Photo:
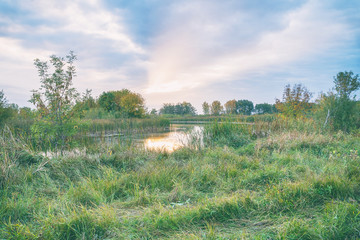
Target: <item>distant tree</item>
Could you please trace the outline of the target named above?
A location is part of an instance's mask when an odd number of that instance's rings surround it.
[[[34,63],[38,71],[40,77],[41,87],[39,90],[33,90],[30,102],[36,106],[40,118],[35,123],[32,128],[33,134],[41,139],[48,138],[58,150],[58,147],[62,152],[69,137],[76,132],[75,127],[73,107],[78,97],[76,89],[72,87],[72,80],[75,75],[75,67],[73,64],[76,59],[76,57],[71,50],[70,54],[66,56],[66,62],[65,58],[59,57],[54,55],[50,56],[50,63],[54,69],[54,73],[49,73],[50,66],[48,62],[36,59]]]
[[[211,114],[214,115],[220,115],[223,111],[223,107],[220,102],[221,101],[216,101],[218,100],[214,101],[213,101],[211,105]]]
[[[237,104],[236,100],[230,100],[228,101],[224,104],[225,110],[227,114],[236,114],[236,108]]]
[[[256,104],[255,108],[255,112],[258,114],[269,114],[273,113],[273,105],[271,104],[265,103],[261,103],[263,104]]]
[[[114,110],[121,112],[122,110],[123,105],[122,102],[125,97],[131,93],[131,91],[127,89],[121,89],[123,90],[113,91],[112,92],[114,95],[115,100],[114,98],[116,109]]]
[[[278,99],[276,99],[276,109],[280,112],[286,116],[295,118],[297,117],[304,116],[311,108],[310,100],[312,96],[312,95],[306,87],[301,85],[302,84],[295,84],[292,89],[290,85],[286,85],[284,89],[282,101]]]
[[[175,105],[175,114],[178,115],[184,115],[184,110],[183,106],[179,103]]]
[[[360,82],[359,75],[354,75],[353,71],[348,72],[347,71],[343,72],[339,72],[335,78],[334,76],[334,81],[336,93],[337,93],[337,97],[345,99],[351,99],[351,95],[357,90],[360,88]]]
[[[157,115],[157,111],[154,107],[150,112],[150,115]]]
[[[23,107],[19,109],[19,117],[25,119],[30,119],[35,117],[35,114],[33,110],[30,109],[32,108],[27,107]]]
[[[331,92],[327,94],[323,94],[320,98],[320,107],[326,115],[326,120],[324,125],[326,125],[327,121],[331,122],[332,126],[334,130],[342,130],[347,132],[356,127],[360,127],[360,109],[358,103],[355,98],[354,92],[360,88],[360,82],[359,75],[355,75],[352,71],[348,72],[346,71],[344,72],[339,72],[335,78],[334,76],[334,80],[335,88],[334,86],[335,93]]]
[[[117,105],[115,101],[115,96],[113,92],[103,92],[99,97],[98,102],[99,106],[103,108],[105,110],[109,112],[119,110]]]
[[[127,89],[121,89],[123,90],[115,91],[103,92],[99,97],[98,104],[99,102],[99,106],[109,112],[118,112],[121,116],[126,117],[143,117],[145,113],[144,99],[140,94],[132,92]]]
[[[246,100],[238,100],[236,103],[236,112],[239,114],[247,115],[251,115],[252,111],[254,110],[254,106],[252,101]]]
[[[94,108],[96,107],[96,103],[95,99],[91,96],[92,90],[90,89],[86,89],[85,93],[83,93],[81,100],[83,106],[81,107],[85,110],[88,110],[92,108]]]
[[[128,93],[123,95],[120,99],[120,107],[122,114],[128,117],[132,117],[139,118],[143,117],[145,115],[145,111],[144,100],[142,96],[140,94],[131,92],[129,91]]]
[[[205,115],[209,115],[210,111],[210,106],[207,102],[203,102],[202,107],[204,116]]]
[[[0,93],[0,126],[2,126],[13,114],[13,112],[11,108],[8,104],[7,100],[4,94],[3,90],[1,90]]]
[[[175,114],[175,105],[169,103],[166,103],[162,105],[164,106],[160,109],[160,114]]]
[[[177,103],[176,105],[168,103],[163,105],[163,106],[160,110],[160,114],[165,114],[184,115],[196,115],[196,109],[190,104],[192,103],[184,102],[182,103]]]
[[[74,107],[74,110],[79,117],[82,118],[85,116],[86,111],[88,111],[93,108],[96,108],[97,105],[95,100],[92,96],[91,94],[92,90],[86,89],[86,92],[82,94],[82,96],[80,100],[79,98]]]
[[[195,107],[193,107],[191,103],[183,101],[185,102],[181,103],[181,105],[183,109],[183,115],[196,115],[196,111]]]
[[[272,108],[272,113],[278,113],[278,109],[276,108],[276,104],[271,104]]]
[[[7,100],[4,94],[3,90],[1,90],[0,93],[0,107],[3,108],[6,106],[7,102]]]

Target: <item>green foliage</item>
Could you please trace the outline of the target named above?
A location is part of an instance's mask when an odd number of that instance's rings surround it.
[[[209,115],[210,113],[210,105],[206,102],[205,101],[202,105],[203,113],[205,115]]]
[[[236,114],[237,112],[237,101],[235,100],[231,100],[227,101],[224,105],[226,114],[227,113],[228,114]]]
[[[0,107],[3,108],[5,107],[7,103],[7,99],[6,99],[3,91],[4,90],[0,91]]]
[[[221,101],[214,100],[216,101],[213,101],[210,107],[211,111],[211,114],[216,116],[220,115],[223,111],[223,107],[220,102]]]
[[[360,117],[360,110],[357,105],[356,101],[346,98],[335,98],[335,100],[333,106],[330,111],[333,117],[332,121],[332,125],[335,130],[341,130],[347,132],[348,132],[353,129],[359,128],[360,126],[360,121],[359,123]]]
[[[144,100],[141,95],[130,91],[126,89],[121,89],[123,90],[117,91],[103,92],[99,97],[98,104],[104,109],[109,112],[118,112],[120,117],[135,117],[140,118],[144,116],[145,114]]]
[[[64,58],[60,57],[54,55],[50,56],[50,63],[54,69],[54,73],[49,73],[50,66],[48,62],[36,59],[34,63],[38,71],[40,77],[41,87],[39,90],[34,90],[30,102],[35,105],[39,113],[39,117],[32,128],[34,136],[41,141],[49,141],[54,146],[62,152],[63,152],[70,137],[76,132],[74,127],[77,123],[74,123],[74,111],[73,107],[78,96],[77,91],[72,86],[72,80],[76,73],[74,63],[76,57],[72,51],[70,51],[69,55],[66,56],[66,63]]]
[[[359,89],[360,87],[360,80],[359,75],[354,75],[353,71],[348,72],[346,71],[344,72],[339,72],[335,78],[334,76],[334,79],[335,89],[339,98],[343,98],[350,99],[353,92]]]
[[[282,101],[278,99],[276,99],[276,109],[285,116],[295,118],[305,116],[306,114],[311,108],[310,100],[312,95],[306,87],[301,85],[302,84],[295,84],[292,89],[290,85],[286,85],[284,89]]]
[[[14,111],[12,107],[8,105],[7,100],[5,97],[3,90],[1,91],[0,92],[0,127],[2,127],[7,120],[14,116]]]
[[[91,92],[93,90],[86,89],[86,92],[82,95],[81,99],[77,101],[75,106],[74,107],[74,111],[80,118],[84,118],[87,111],[88,111],[97,107],[97,105],[95,99],[92,97]]]
[[[98,102],[101,107],[105,110],[109,112],[112,111],[118,111],[119,109],[119,105],[118,107],[115,101],[115,94],[112,92],[103,92],[99,97]]]
[[[196,115],[196,110],[191,104],[187,102],[183,102],[183,103],[172,104],[168,103],[163,105],[163,106],[160,110],[160,114],[164,114],[183,115]]]
[[[254,110],[254,106],[252,101],[246,100],[238,100],[236,103],[236,112],[239,114],[247,115],[251,115],[252,111]]]
[[[265,103],[261,103],[263,104],[256,104],[254,110],[256,114],[272,114],[274,111],[274,106],[271,104]]]
[[[352,71],[348,72],[339,72],[335,78],[334,76],[334,80],[335,88],[334,86],[335,93],[331,92],[327,94],[321,94],[319,101],[318,112],[324,121],[324,126],[329,125],[334,131],[341,130],[347,132],[360,127],[360,110],[359,105],[355,99],[354,92],[360,88],[360,80],[358,75],[354,75]]]

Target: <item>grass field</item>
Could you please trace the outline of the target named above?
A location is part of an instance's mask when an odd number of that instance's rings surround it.
[[[244,126],[217,123],[205,127],[204,146],[192,145],[178,150],[172,153],[149,151],[139,148],[116,145],[98,145],[90,151],[85,150],[63,156],[47,158],[31,150],[28,146],[5,130],[0,137],[0,238],[9,239],[356,239],[360,238],[360,136],[356,133],[351,134],[322,132],[313,127],[314,123],[300,120],[298,124],[267,123]]]

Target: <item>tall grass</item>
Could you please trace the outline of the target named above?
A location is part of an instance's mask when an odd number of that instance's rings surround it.
[[[99,134],[104,133],[102,134],[111,133],[118,133],[135,132],[161,130],[169,126],[170,124],[169,120],[163,118],[143,119],[127,119],[104,119],[84,120],[84,124],[81,125],[79,130],[80,134],[92,133]]]
[[[355,239],[359,238],[360,220],[360,177],[359,136],[340,133],[331,133],[324,131],[311,121],[291,121],[281,119],[270,122],[258,122],[253,125],[232,124],[228,122],[217,122],[204,126],[203,145],[192,145],[177,150],[172,153],[148,150],[131,145],[114,144],[94,144],[89,151],[80,151],[61,156],[42,157],[21,140],[17,139],[10,131],[3,131],[0,139],[1,173],[0,204],[0,238],[9,239]]]

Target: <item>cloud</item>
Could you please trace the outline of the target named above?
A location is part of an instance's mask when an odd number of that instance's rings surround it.
[[[84,34],[95,38],[111,40],[112,41],[112,48],[123,53],[129,53],[144,54],[145,52],[143,48],[134,42],[127,31],[125,24],[123,22],[121,10],[111,11],[105,8],[99,0],[66,0],[62,1],[34,0],[28,1],[19,1],[18,3],[21,8],[26,10],[32,12],[32,16],[36,16],[34,20],[45,20],[34,30],[39,34],[54,34],[69,33]]]
[[[0,3],[0,70],[2,74],[0,84],[10,100],[15,99],[17,103],[25,105],[31,89],[39,87],[39,80],[33,62],[34,57],[46,61],[51,54],[63,56],[70,50],[74,50],[78,57],[76,64],[78,74],[74,81],[75,87],[82,91],[90,87],[96,96],[103,91],[126,88],[140,93],[145,96],[150,107],[166,102],[190,101],[199,107],[204,100],[217,99],[223,101],[234,98],[261,99],[258,101],[272,101],[285,84],[289,82],[304,82],[313,91],[330,88],[331,78],[338,71],[351,69],[358,73],[359,27],[356,23],[360,20],[357,13],[360,6],[357,2],[303,0],[299,1],[278,0],[228,1],[206,0],[158,1],[66,0],[62,1],[50,0],[7,0]]]
[[[0,60],[4,63],[15,62],[17,65],[19,62],[26,63],[32,63],[35,58],[43,56],[49,56],[50,52],[45,50],[37,49],[28,49],[23,47],[23,41],[17,39],[6,37],[0,37]]]
[[[125,12],[118,8],[108,8],[102,1],[94,0],[87,1],[83,0],[68,0],[60,1],[38,0],[7,1],[7,9],[13,9],[9,13],[0,11],[0,29],[2,33],[0,39],[0,57],[2,73],[9,79],[17,79],[9,82],[8,88],[14,89],[21,86],[24,93],[28,93],[35,86],[39,85],[36,70],[32,63],[36,57],[46,61],[51,54],[63,56],[70,50],[74,50],[80,60],[76,64],[78,76],[74,82],[75,86],[81,91],[87,88],[95,88],[94,92],[99,93],[112,88],[135,87],[144,79],[143,71],[147,56],[145,48],[134,41],[123,19]],[[7,80],[2,77],[0,85],[6,86]],[[22,98],[17,91],[12,98],[17,99]],[[21,104],[28,105],[25,100],[21,100]]]
[[[313,57],[323,53],[352,38],[351,33],[346,24],[339,20],[339,14],[336,10],[328,9],[319,1],[309,1],[299,7],[291,10],[282,12],[270,29],[265,28],[266,23],[255,33],[245,9],[238,9],[234,11],[226,9],[226,16],[221,11],[220,4],[199,5],[190,3],[180,8],[176,8],[183,22],[165,30],[162,37],[155,40],[151,55],[147,93],[182,91],[202,87],[214,83],[234,80],[243,78],[250,73],[258,71],[268,71],[276,67],[281,68],[283,64],[301,60],[309,57]],[[245,44],[241,38],[233,40],[233,37],[242,37],[241,33],[237,35],[236,30],[245,31],[247,38]],[[220,8],[220,14],[215,10]]]

